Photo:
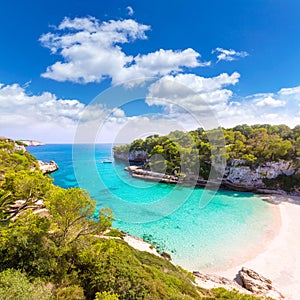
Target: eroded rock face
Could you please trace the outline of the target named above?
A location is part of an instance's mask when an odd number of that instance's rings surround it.
[[[235,281],[233,280],[228,279],[224,277],[213,274],[205,274],[198,271],[194,271],[193,273],[195,277],[196,282],[198,286],[209,289],[214,288],[224,288],[228,290],[236,290],[243,294],[252,294],[252,293],[244,288]]]
[[[22,142],[27,146],[40,146],[45,145],[45,144],[39,141],[29,140],[21,140],[21,142]]]
[[[44,173],[42,174],[51,173],[57,170],[58,169],[58,165],[53,161],[50,161],[49,163],[38,160],[38,162],[40,170]]]
[[[272,179],[282,174],[289,176],[298,173],[299,171],[293,162],[289,161],[281,160],[277,162],[268,162],[259,166],[255,169],[251,169],[249,166],[245,166],[245,160],[234,160],[231,165],[226,171],[225,178],[231,182],[237,184],[241,184],[255,187],[260,188],[264,187],[263,178]]]
[[[272,282],[270,279],[268,279],[254,271],[250,269],[243,267],[239,272],[239,276],[241,280],[244,287],[245,288],[251,292],[257,295],[268,297],[270,297],[274,299],[284,299],[285,297],[278,291],[273,287]]]
[[[120,153],[114,152],[114,158],[125,161],[129,162],[130,161],[146,161],[148,158],[148,152],[144,150],[134,150],[136,151],[131,151],[128,153]]]

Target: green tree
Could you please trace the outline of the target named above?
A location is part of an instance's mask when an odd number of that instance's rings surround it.
[[[50,221],[46,218],[41,217],[30,211],[27,211],[19,216],[16,220],[0,228],[0,272],[8,268],[15,268],[23,270],[28,274],[32,276],[47,276],[57,267],[53,257],[55,246],[48,237],[48,233],[50,226]]]
[[[41,280],[37,280],[30,282],[28,278],[25,274],[18,270],[8,269],[0,273],[0,299],[11,300],[46,300],[51,299],[51,291]]]
[[[45,200],[45,196],[48,191],[52,189],[52,180],[48,176],[44,176],[41,172],[33,171],[29,171],[24,170],[17,172],[10,172],[6,174],[4,183],[2,184],[0,193],[1,221],[7,221],[11,219],[19,214],[37,203],[37,201]],[[21,204],[16,206],[11,205],[17,200],[21,200]]]
[[[67,246],[78,241],[82,237],[98,234],[102,234],[107,228],[111,226],[111,220],[113,220],[112,213],[109,209],[104,209],[99,212],[99,221],[93,220],[92,218],[95,211],[96,202],[91,198],[87,192],[77,188],[63,189],[56,186],[48,195],[47,199],[45,202],[46,206],[49,210],[51,223],[51,231],[55,241],[58,246],[61,247]]]

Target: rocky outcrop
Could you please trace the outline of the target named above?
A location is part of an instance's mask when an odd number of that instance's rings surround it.
[[[284,299],[285,297],[278,291],[272,286],[272,281],[262,276],[253,270],[249,269],[243,267],[239,272],[237,277],[234,281],[217,275],[211,274],[206,274],[196,271],[193,272],[195,279],[197,285],[203,288],[209,289],[214,288],[224,288],[228,290],[236,290],[243,294],[251,294],[259,296],[265,298],[269,297],[276,300]]]
[[[274,179],[283,174],[287,176],[300,174],[299,163],[291,161],[280,160],[278,161],[267,162],[254,168],[249,166],[245,160],[241,159],[235,159],[226,167],[224,176],[221,184],[221,188],[244,192],[252,192],[264,194],[272,194],[276,193],[281,194],[285,194],[287,193],[277,188],[271,189],[266,186],[264,182],[265,179]],[[148,152],[144,150],[138,150],[125,153],[114,153],[114,158],[128,162],[130,166],[141,166],[141,168],[135,169],[127,169],[130,173],[132,177],[145,180],[167,183],[176,183],[200,187],[207,187],[211,183],[201,178],[189,180],[188,175],[181,174],[180,179],[176,176],[159,173],[150,171],[143,168],[148,161]],[[294,195],[300,195],[299,189],[295,186],[291,193]]]
[[[231,165],[226,168],[225,174],[224,178],[229,182],[233,184],[258,188],[263,188],[265,187],[263,179],[273,179],[277,177],[282,174],[289,176],[300,172],[296,165],[291,161],[281,160],[277,162],[267,162],[258,166],[258,167],[252,169],[250,166],[246,166],[246,161],[242,160],[234,160]]]
[[[285,297],[278,291],[273,287],[272,282],[271,280],[266,278],[254,271],[250,269],[243,267],[239,272],[239,276],[242,282],[244,288],[245,288],[254,294],[261,296],[268,297],[275,299],[284,299]]]
[[[23,143],[27,146],[41,146],[45,145],[45,144],[39,141],[29,140],[21,140],[19,141]]]
[[[58,166],[52,159],[49,163],[38,160],[39,169],[41,170],[43,174],[55,172],[58,168]]]
[[[129,162],[130,165],[144,165],[144,163],[148,161],[148,152],[145,150],[137,150],[133,151],[127,152],[122,153],[114,152],[114,157],[115,159],[124,161]]]
[[[165,183],[170,183],[174,184],[178,183],[178,177],[171,175],[167,175],[162,173],[154,172],[140,168],[136,166],[129,166],[124,169],[130,173],[132,177],[149,181]]]
[[[15,143],[14,150],[16,151],[20,151],[25,152],[26,150],[25,146],[17,144],[18,143]]]
[[[201,287],[206,289],[217,288],[224,288],[228,290],[236,290],[241,293],[244,294],[252,294],[251,292],[244,288],[235,281],[233,280],[228,279],[224,277],[213,274],[205,274],[198,271],[194,271],[193,273],[195,277],[196,284]]]

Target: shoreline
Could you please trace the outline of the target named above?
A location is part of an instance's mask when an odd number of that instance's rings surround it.
[[[246,267],[254,270],[260,274],[272,280],[273,286],[277,289],[289,300],[295,300],[299,299],[300,289],[300,258],[298,258],[300,251],[300,242],[299,238],[300,226],[300,197],[285,196],[272,195],[274,196],[263,197],[263,200],[267,201],[274,205],[278,206],[280,212],[281,222],[278,234],[268,243],[267,247],[262,246],[261,251],[248,258],[245,262],[226,269],[221,268],[213,270],[213,273],[227,278],[234,279],[241,268]]]
[[[284,295],[286,300],[298,300],[300,292],[300,257],[298,258],[300,251],[300,197],[288,196],[270,195],[261,197],[263,201],[267,201],[274,207],[274,219],[270,222],[274,222],[274,228],[264,241],[259,240],[255,251],[249,253],[242,248],[242,256],[228,266],[211,269],[195,270],[208,275],[224,277],[231,281],[235,279],[239,271],[244,267],[251,269],[272,280],[272,284],[276,290],[280,291]],[[138,238],[130,237],[129,245],[141,251],[146,251],[156,255],[150,244]],[[219,286],[214,283],[208,281],[204,286],[202,280],[200,286],[210,288]],[[241,287],[241,293],[244,289]]]
[[[148,170],[140,166],[136,165],[129,165],[123,169],[128,172],[132,178],[146,181],[163,183],[175,185],[176,184],[198,188],[206,188],[227,190],[239,192],[250,192],[259,195],[276,195],[290,197],[296,197],[300,196],[299,192],[294,192],[293,195],[286,192],[287,191],[276,189],[270,189],[265,186],[250,185],[231,182],[231,181],[225,178],[218,180],[214,181],[214,180],[209,181],[202,178],[196,178],[193,176],[188,176],[180,177],[173,175],[169,175]],[[124,161],[118,158],[117,158],[117,160]]]
[[[209,274],[214,274],[219,275],[233,279],[240,269],[248,263],[248,262],[253,260],[259,255],[266,252],[275,239],[277,238],[281,231],[282,225],[281,209],[279,206],[275,205],[268,200],[268,198],[274,197],[269,195],[267,196],[262,196],[258,195],[261,199],[256,201],[266,201],[270,203],[272,211],[272,218],[270,222],[273,226],[271,231],[267,232],[263,240],[259,240],[259,241],[255,247],[251,246],[251,249],[247,250],[244,244],[240,246],[241,250],[237,257],[233,259],[225,265],[220,265],[215,267],[202,269],[199,271]],[[230,270],[229,275],[231,276],[225,276],[228,270]],[[234,275],[233,274],[234,269],[236,271]],[[192,271],[197,271],[196,269]]]

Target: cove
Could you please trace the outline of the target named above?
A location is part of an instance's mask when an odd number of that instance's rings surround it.
[[[218,191],[204,208],[199,208],[199,201],[203,194],[203,189],[192,189],[188,187],[178,187],[171,185],[143,181],[132,178],[124,169],[125,164],[114,161],[110,163],[103,163],[103,161],[112,156],[110,144],[99,144],[95,146],[95,154],[93,158],[86,154],[91,147],[87,145],[79,145],[76,161],[76,176],[73,168],[72,145],[49,145],[34,147],[27,147],[29,151],[39,159],[47,161],[54,159],[59,166],[59,170],[51,174],[54,179],[54,183],[64,188],[77,187],[82,180],[89,183],[84,188],[88,187],[89,194],[97,201],[97,209],[107,206],[114,210],[115,220],[113,226],[134,236],[140,237],[152,243],[158,248],[171,254],[173,262],[189,270],[200,270],[224,268],[241,261],[253,253],[258,252],[258,244],[267,239],[273,231],[274,208],[268,203],[262,200],[259,196],[249,193],[240,193],[229,191]],[[166,204],[170,205],[174,201],[174,209],[169,210]],[[98,173],[90,172],[94,167]],[[98,184],[100,176],[102,184]],[[180,199],[184,194],[184,200]]]

